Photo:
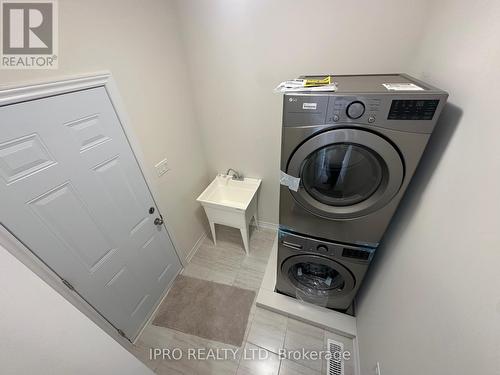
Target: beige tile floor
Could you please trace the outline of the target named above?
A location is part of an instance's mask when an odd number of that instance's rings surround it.
[[[344,343],[345,349],[353,353],[353,345],[351,340],[316,327],[258,307],[254,304],[250,313],[244,340],[240,348],[190,335],[170,329],[152,325],[148,325],[134,347],[134,354],[157,374],[206,375],[210,374],[225,375],[259,375],[263,374],[276,375],[317,375],[326,373],[326,361],[322,360],[285,359],[278,356],[278,350],[326,350],[326,341],[330,338]],[[251,232],[249,256],[245,255],[239,231],[228,227],[217,226],[217,247],[209,237],[204,242],[187,267],[182,271],[185,275],[258,291],[261,283],[276,234],[275,230],[255,229]],[[186,358],[189,348],[206,350],[213,349],[237,350],[237,354],[229,360],[195,360]],[[183,358],[179,360],[149,359],[149,348],[173,349],[179,347],[183,352]],[[345,361],[345,375],[354,375],[354,361]],[[261,359],[251,359],[251,353],[259,353]]]

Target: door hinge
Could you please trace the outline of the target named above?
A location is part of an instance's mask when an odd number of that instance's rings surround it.
[[[67,281],[68,280],[62,279],[62,283],[71,290],[74,291],[75,291],[75,289],[72,285],[72,284]]]

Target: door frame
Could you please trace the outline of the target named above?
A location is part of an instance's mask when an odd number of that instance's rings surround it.
[[[0,106],[10,105],[57,95],[65,94],[91,88],[104,87],[119,121],[134,156],[138,164],[141,173],[151,194],[154,204],[158,207],[159,192],[153,183],[153,175],[149,171],[137,139],[132,128],[114,79],[110,71],[102,71],[93,73],[56,78],[50,81],[46,80],[0,87]],[[171,287],[173,280],[166,288],[150,316],[146,319],[137,335],[129,340],[118,333],[117,329],[109,322],[92,306],[79,295],[62,283],[62,279],[44,263],[12,233],[10,232],[0,223],[0,244],[8,251],[79,310],[129,351],[133,348],[131,344],[135,342],[152,318]],[[164,220],[164,225],[182,266],[186,267],[186,259],[179,254],[177,243],[168,220]]]

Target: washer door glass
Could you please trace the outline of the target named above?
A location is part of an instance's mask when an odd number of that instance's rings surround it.
[[[301,175],[303,185],[307,192],[318,201],[331,206],[346,206],[355,204],[363,201],[370,197],[380,186],[383,176],[383,167],[377,155],[367,148],[353,144],[344,143],[330,145],[317,150],[308,156],[303,163]]]
[[[345,281],[338,271],[326,265],[313,262],[301,263],[303,262],[292,265],[289,270],[289,277],[294,279],[295,282],[301,286],[310,290],[314,290],[319,292],[323,291],[334,290],[340,291],[344,289],[345,285]]]
[[[286,275],[288,280],[295,286],[297,297],[302,299],[315,298],[327,298],[331,296],[336,296],[348,293],[352,291],[355,285],[355,281],[350,271],[345,267],[332,259],[316,255],[300,255],[287,258],[282,265],[282,273]]]

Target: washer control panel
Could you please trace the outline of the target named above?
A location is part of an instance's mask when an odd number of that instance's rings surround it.
[[[411,92],[413,93],[392,93],[383,95],[372,93],[366,93],[357,95],[345,93],[315,94],[284,94],[283,113],[283,127],[293,127],[349,125],[376,127],[418,133],[432,133],[436,120],[446,101],[446,93]]]
[[[298,253],[312,253],[325,256],[343,258],[348,258],[352,261],[361,262],[370,261],[375,249],[358,246],[351,246],[307,237],[292,233],[290,233],[280,230],[279,233],[279,245]]]
[[[389,112],[387,119],[390,120],[432,120],[440,100],[392,100],[391,106]]]
[[[350,97],[338,96],[331,96],[327,116],[327,122],[334,123],[348,121],[346,122],[358,121],[371,124],[375,122],[380,108],[381,99],[369,98]]]

